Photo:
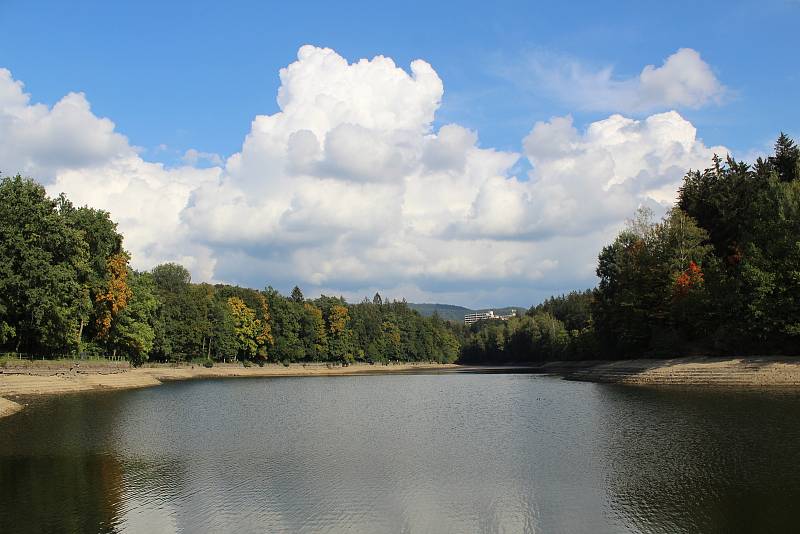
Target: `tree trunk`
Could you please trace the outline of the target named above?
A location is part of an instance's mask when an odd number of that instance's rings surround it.
[[[84,327],[84,319],[85,318],[81,317],[78,335],[78,358],[82,358],[83,354],[82,353],[82,334]]]

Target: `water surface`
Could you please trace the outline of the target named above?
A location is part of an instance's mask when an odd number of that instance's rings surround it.
[[[523,374],[449,374],[210,380],[173,383],[150,389],[69,395],[37,401],[20,413],[0,421],[0,532],[482,532],[713,532],[794,531],[797,524],[796,504],[800,498],[800,398],[796,393],[735,392],[631,388],[565,381],[556,378]]]

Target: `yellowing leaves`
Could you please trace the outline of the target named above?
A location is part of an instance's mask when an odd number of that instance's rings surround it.
[[[347,307],[340,305],[335,305],[331,307],[329,315],[329,331],[334,336],[340,336],[346,329],[349,318],[349,313]]]
[[[262,314],[262,319],[258,318],[255,310],[251,309],[240,297],[230,297],[227,302],[234,320],[234,329],[240,351],[249,356],[260,356],[267,358],[266,346],[274,344],[269,321],[269,312],[267,300],[261,295],[257,295]]]
[[[124,251],[110,256],[106,265],[106,285],[95,297],[95,303],[98,310],[96,324],[99,338],[105,338],[109,333],[113,320],[119,312],[123,310],[127,305],[132,293],[127,281],[129,256]]]

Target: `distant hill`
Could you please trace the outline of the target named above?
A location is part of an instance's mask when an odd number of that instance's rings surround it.
[[[459,322],[463,322],[465,314],[472,313],[473,310],[461,306],[445,304],[419,303],[408,303],[408,306],[412,309],[417,311],[424,316],[432,316],[436,312],[442,319]]]
[[[443,319],[456,322],[463,322],[465,314],[471,313],[492,310],[498,315],[503,315],[510,314],[512,310],[516,310],[518,314],[523,314],[527,308],[514,307],[490,308],[475,310],[460,306],[447,304],[421,303],[408,303],[409,307],[417,311],[424,316],[431,316],[436,312]]]

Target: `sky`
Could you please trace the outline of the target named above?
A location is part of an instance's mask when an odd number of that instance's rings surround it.
[[[288,290],[297,283],[307,295],[337,294],[356,301],[379,290],[384,297],[478,307],[529,306],[550,295],[594,286],[596,256],[640,205],[665,213],[687,169],[706,167],[714,152],[749,161],[768,152],[780,130],[800,138],[800,55],[796,54],[800,4],[797,0],[749,2],[152,2],[55,2],[0,0],[0,22],[6,33],[0,43],[0,169],[5,175],[18,173],[38,179],[52,195],[64,192],[76,203],[108,210],[118,223],[135,268],[148,269],[167,260],[185,264],[195,280]]]

